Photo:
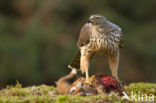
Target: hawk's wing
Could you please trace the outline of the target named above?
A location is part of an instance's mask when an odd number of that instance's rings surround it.
[[[88,43],[89,43],[91,32],[91,24],[87,23],[88,24],[85,24],[82,28],[80,32],[79,38],[77,43],[78,47],[80,47]],[[69,68],[74,69],[79,69],[80,67],[80,60],[81,54],[80,49],[79,49],[76,54],[75,56],[68,66]]]
[[[119,39],[119,47],[122,48],[123,48],[123,36],[122,29],[118,26],[112,23],[110,23],[110,24],[112,28],[113,33],[111,33]]]
[[[120,27],[118,30],[118,34],[120,38],[119,45],[120,48],[123,48],[124,44],[123,40],[123,36],[122,29]]]
[[[88,23],[86,24],[82,27],[82,28],[80,32],[79,38],[77,43],[78,47],[80,47],[84,45],[89,43],[91,34],[92,34],[91,29],[91,25],[93,24]]]
[[[124,45],[123,40],[123,36],[122,29],[119,27],[115,34],[115,35],[119,37],[119,47],[122,48],[123,48]]]

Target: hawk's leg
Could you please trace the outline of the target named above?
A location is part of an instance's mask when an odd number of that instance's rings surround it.
[[[87,53],[82,50],[81,51],[81,57],[80,64],[80,68],[83,74],[85,71],[86,75],[86,82],[90,84],[91,84],[90,80],[89,79],[89,75],[88,71],[90,62],[90,60],[92,53]]]
[[[117,74],[118,70],[119,56],[119,54],[113,54],[115,55],[110,55],[109,58],[109,63],[112,74],[117,80],[118,82],[119,80]]]

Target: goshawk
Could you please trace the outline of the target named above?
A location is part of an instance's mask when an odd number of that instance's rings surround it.
[[[74,58],[68,66],[70,68],[81,69],[82,73],[86,72],[86,80],[89,84],[90,83],[89,76],[88,72],[89,66],[90,61],[94,54],[103,55],[108,56],[109,60],[109,63],[112,74],[117,80],[119,80],[117,74],[119,59],[119,49],[123,47],[123,45],[122,32],[120,27],[114,24],[101,15],[91,15],[89,19],[88,18],[88,23],[85,24],[82,28],[80,32],[79,38],[77,44],[77,45],[79,49]]]

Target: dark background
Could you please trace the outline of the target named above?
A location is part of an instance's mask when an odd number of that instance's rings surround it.
[[[7,85],[15,84],[17,80],[25,86],[34,85],[46,84],[51,85],[60,77],[69,73],[71,71],[67,67],[68,64],[73,57],[75,53],[77,48],[76,44],[81,27],[85,24],[90,15],[95,14],[101,14],[114,23],[118,25],[123,29],[124,41],[124,47],[120,53],[119,76],[120,80],[124,80],[128,83],[133,82],[156,82],[156,14],[156,0],[0,0],[0,88],[4,87]],[[98,72],[104,72],[111,75],[106,57],[96,56],[92,61],[90,71],[90,75]]]

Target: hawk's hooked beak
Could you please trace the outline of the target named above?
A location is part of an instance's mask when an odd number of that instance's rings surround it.
[[[91,20],[89,18],[87,22],[90,23],[91,23]]]
[[[94,17],[90,17],[88,20],[88,23],[94,23],[95,22],[93,18]]]

